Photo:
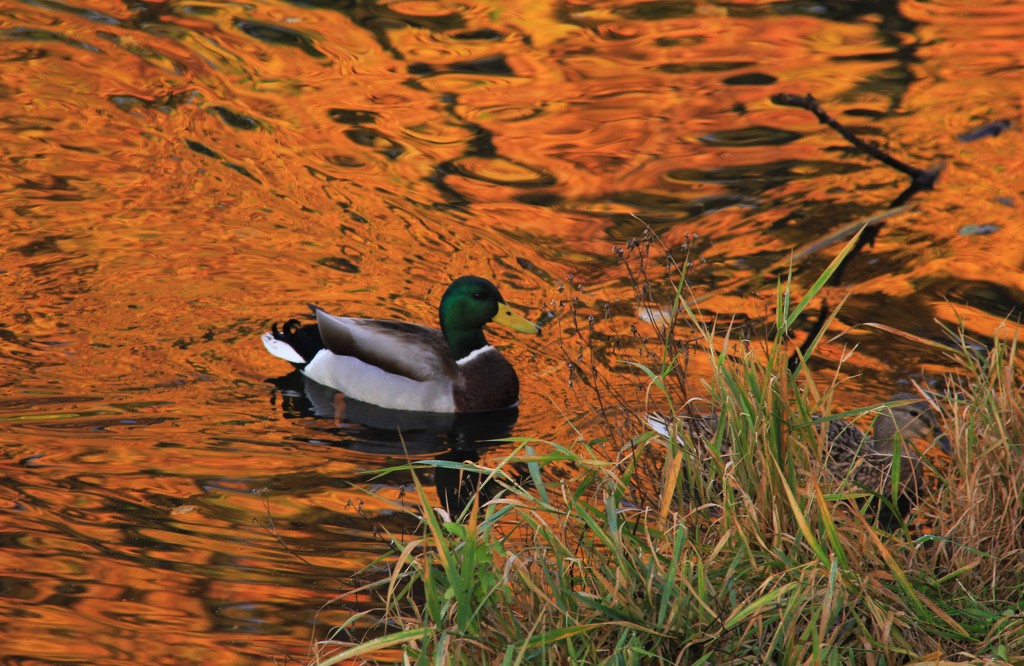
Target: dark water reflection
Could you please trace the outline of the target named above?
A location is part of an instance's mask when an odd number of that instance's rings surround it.
[[[296,371],[270,381],[280,392],[282,410],[288,418],[310,414],[318,419],[331,419],[335,428],[354,427],[341,440],[342,445],[352,449],[392,455],[421,455],[438,454],[453,449],[477,448],[495,440],[509,437],[519,416],[518,407],[489,412],[458,414],[438,414],[393,410],[346,398],[335,390],[318,384]]]
[[[1024,14],[1019,3],[673,2],[243,3],[0,0],[0,247],[0,617],[5,626],[0,656],[10,663],[267,663],[305,660],[310,640],[368,603],[323,604],[380,571],[381,526],[400,534],[412,527],[392,506],[410,500],[408,475],[369,481],[370,471],[405,459],[499,457],[509,449],[470,446],[484,436],[445,423],[404,425],[405,449],[373,415],[338,412],[334,397],[265,383],[288,369],[262,352],[258,334],[316,301],[339,312],[433,322],[440,293],[452,277],[472,272],[494,278],[512,304],[546,326],[540,341],[491,334],[522,373],[520,415],[489,424],[498,432],[566,443],[595,435],[584,381],[568,381],[581,347],[575,327],[589,334],[599,373],[619,367],[618,343],[630,345],[636,317],[629,273],[611,250],[651,226],[677,255],[699,261],[690,278],[707,314],[760,326],[772,307],[754,276],[861,217],[877,213],[907,185],[900,176],[850,149],[805,112],[771,104],[772,94],[812,92],[838,118],[918,167],[947,162],[938,189],[916,200],[916,210],[891,220],[878,240],[827,294],[832,303],[850,295],[814,367],[826,381],[842,357],[847,404],[884,397],[911,378],[932,378],[947,367],[941,354],[862,325],[873,321],[930,340],[959,320],[982,342],[998,333],[1002,318],[1019,314],[1024,288],[1024,172],[1020,101]],[[798,292],[835,256],[832,245],[803,257],[794,270]],[[959,137],[1000,118],[1011,120],[1004,132],[964,142]]]
[[[282,409],[287,417],[314,416],[317,420],[315,428],[323,433],[311,437],[308,442],[342,447],[350,451],[380,457],[385,456],[398,460],[434,460],[458,463],[479,461],[482,452],[497,447],[510,437],[519,417],[518,407],[494,411],[463,414],[435,414],[397,411],[345,398],[338,392],[310,380],[296,371],[271,381],[280,391]],[[483,475],[442,465],[434,469],[432,474],[438,500],[437,506],[444,509],[453,517],[460,516],[480,490]],[[392,481],[399,475],[391,474]]]

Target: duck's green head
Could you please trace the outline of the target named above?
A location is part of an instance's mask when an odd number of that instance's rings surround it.
[[[486,323],[493,321],[520,332],[539,333],[539,328],[521,316],[514,314],[505,302],[497,288],[488,280],[474,276],[465,276],[457,279],[449,286],[442,297],[439,309],[441,328],[456,358],[462,358],[473,351],[487,345],[482,329]]]

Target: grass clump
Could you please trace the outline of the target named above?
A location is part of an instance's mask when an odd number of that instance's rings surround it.
[[[660,351],[635,366],[647,396],[612,413],[605,393],[602,403],[606,433],[565,446],[520,440],[506,458],[493,466],[444,462],[419,463],[413,467],[455,466],[503,489],[486,501],[479,498],[458,517],[430,507],[433,498],[418,481],[420,534],[414,539],[393,537],[396,553],[389,577],[356,591],[379,594],[381,609],[352,619],[378,618],[377,638],[362,640],[343,627],[322,644],[318,663],[325,666],[357,658],[459,664],[667,664],[1024,662],[1024,412],[1021,405],[1021,368],[1015,328],[981,355],[964,339],[950,351],[963,371],[938,402],[956,454],[944,473],[932,472],[934,489],[894,531],[881,529],[864,490],[843,483],[826,472],[828,452],[819,424],[828,419],[835,385],[820,389],[803,366],[794,374],[786,349],[789,329],[829,278],[829,271],[796,303],[786,283],[778,286],[774,342],[761,352],[710,325],[686,304],[684,281],[677,281],[660,333]],[[693,354],[702,354],[710,372],[703,379],[708,409],[719,415],[721,426],[705,443],[656,437],[643,421],[651,403],[679,417],[693,406],[679,387]],[[700,337],[682,353],[673,333],[684,325]],[[803,347],[812,355],[821,333]],[[866,409],[843,415],[852,419],[871,411]]]

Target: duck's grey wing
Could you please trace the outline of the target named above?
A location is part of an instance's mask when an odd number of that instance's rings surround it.
[[[457,369],[449,347],[441,331],[409,323],[385,320],[359,319],[334,316],[316,308],[317,323],[326,349],[335,354],[354,357],[389,373],[419,381],[427,381],[443,377],[451,377]]]

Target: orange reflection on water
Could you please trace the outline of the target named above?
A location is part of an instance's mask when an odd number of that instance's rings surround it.
[[[615,342],[629,343],[636,316],[629,273],[611,251],[650,226],[679,257],[688,242],[692,284],[706,314],[761,325],[771,314],[758,273],[799,247],[886,206],[905,185],[901,177],[851,150],[807,113],[769,103],[771,94],[812,92],[838,118],[918,166],[948,162],[937,191],[916,198],[917,210],[894,219],[828,299],[852,294],[831,334],[854,329],[819,352],[823,379],[845,355],[850,403],[884,398],[909,378],[933,377],[947,367],[941,356],[859,326],[871,320],[930,339],[959,318],[982,340],[1024,299],[1021,240],[1020,24],[1020,4],[896,3],[890,7],[822,6],[820,15],[772,3],[400,3],[365,5],[139,3],[89,2],[7,3],[1,7],[0,241],[6,249],[0,271],[0,471],[0,615],[8,626],[0,656],[14,660],[241,664],[305,658],[310,638],[372,604],[366,597],[317,609],[378,570],[359,571],[389,553],[380,528],[405,538],[414,523],[363,492],[372,469],[403,460],[402,449],[366,428],[311,415],[303,398],[263,382],[287,372],[256,340],[271,323],[305,315],[308,301],[345,313],[435,323],[437,299],[451,277],[472,272],[494,278],[510,303],[546,324],[539,340],[491,334],[522,372],[522,408],[510,434],[573,442],[569,416],[585,431],[592,419],[579,380],[570,387],[566,366],[581,350],[568,307],[595,318],[592,348],[604,374],[622,370]],[[833,245],[797,265],[795,289],[805,289],[838,249]],[[956,135],[999,117],[1017,124],[999,136],[963,144]],[[408,474],[371,482],[391,503],[411,503]],[[430,459],[451,447],[441,435],[426,433],[411,456]]]

